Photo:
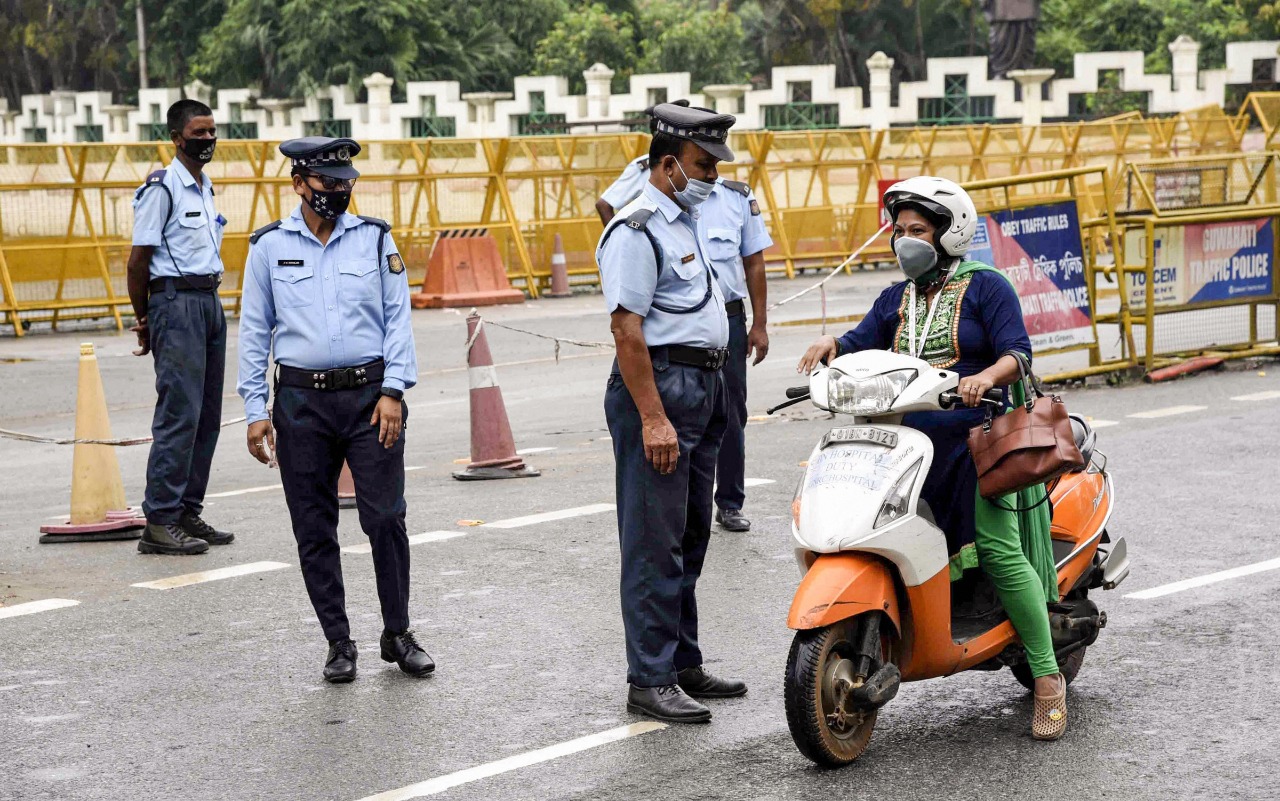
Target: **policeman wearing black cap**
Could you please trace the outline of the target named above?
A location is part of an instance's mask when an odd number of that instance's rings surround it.
[[[350,161],[362,149],[355,140],[310,137],[283,142],[279,150],[292,160],[293,189],[302,201],[290,217],[253,232],[246,268],[240,326],[239,393],[245,401],[249,453],[266,465],[276,452],[307,590],[329,644],[323,676],[332,683],[355,679],[357,653],[347,620],[337,532],[338,512],[337,482],[344,460],[349,464],[356,487],[360,522],[370,541],[384,628],[380,644],[382,659],[413,675],[428,675],[435,665],[409,628],[409,559],[404,492],[404,391],[414,385],[417,377],[407,278],[402,259],[383,220],[346,213],[358,174]],[[267,357],[275,351],[275,404],[268,415]]]
[[[734,160],[726,141],[735,117],[665,103],[655,108],[656,130],[650,148],[650,176],[640,196],[622,208],[603,234],[596,253],[618,355],[608,380],[604,407],[614,447],[621,554],[621,601],[627,648],[630,711],[673,722],[705,722],[712,712],[694,698],[724,698],[746,694],[744,683],[717,678],[705,671],[699,644],[695,589],[709,542],[716,457],[725,426],[725,402],[722,376],[729,331],[722,291],[702,246],[696,220],[697,206],[708,198],[717,179],[717,162]]]
[[[648,152],[630,161],[617,179],[602,193],[595,206],[602,223],[607,226],[616,214],[618,210],[637,197],[641,192],[644,184],[648,182],[650,169]],[[643,110],[644,115],[649,118],[650,135],[657,131],[657,118],[653,116],[654,105]],[[689,107],[691,102],[685,98],[671,102],[675,105]]]

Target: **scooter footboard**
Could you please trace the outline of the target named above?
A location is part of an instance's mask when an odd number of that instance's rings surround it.
[[[883,611],[900,633],[901,629],[898,601],[890,564],[883,559],[869,553],[842,552],[819,555],[804,576],[797,590],[788,617],[788,627],[798,630],[816,629],[871,610]]]

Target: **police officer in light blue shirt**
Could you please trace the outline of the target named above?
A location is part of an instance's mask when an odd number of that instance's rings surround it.
[[[628,163],[621,174],[601,195],[595,206],[603,224],[608,225],[619,210],[639,196],[644,186],[648,182],[650,169],[648,152]],[[651,135],[656,131],[657,120],[653,115],[653,106],[645,109],[643,113],[649,118]],[[690,106],[689,100],[676,100],[672,105]]]
[[[385,221],[346,213],[358,174],[350,161],[361,149],[355,140],[309,137],[284,142],[279,150],[292,160],[293,189],[303,200],[289,217],[253,232],[246,266],[240,328],[239,393],[245,401],[249,453],[265,464],[277,456],[307,590],[329,644],[323,675],[328,682],[347,682],[355,679],[357,652],[347,619],[339,550],[337,481],[345,459],[354,479],[361,526],[370,540],[384,628],[380,643],[382,659],[415,676],[430,674],[435,666],[409,628],[409,559],[404,492],[404,391],[415,384],[417,375],[406,270]],[[267,358],[275,354],[275,402],[268,416]]]
[[[747,184],[720,178],[707,201],[700,208],[699,228],[703,234],[706,253],[718,276],[725,300],[730,332],[728,360],[723,371],[726,393],[727,423],[717,465],[716,520],[725,530],[742,532],[750,529],[750,522],[742,513],[745,497],[745,429],[747,421],[747,360],[754,353],[754,364],[759,364],[767,355],[769,344],[767,329],[767,289],[764,252],[773,242],[763,221],[759,204]],[[747,327],[744,301],[749,301],[752,309],[751,328]]]
[[[140,553],[185,555],[206,552],[210,545],[229,545],[235,536],[215,529],[202,519],[203,502],[220,427],[225,366],[226,322],[218,290],[224,272],[220,252],[226,220],[216,211],[213,187],[202,167],[212,160],[216,145],[216,126],[209,106],[194,100],[180,100],[168,109],[167,122],[177,153],[169,167],[152,173],[134,195],[133,243],[127,267],[129,293],[137,322],[135,329],[140,347],[135,355],[153,354],[157,394],[143,508],[148,524],[137,547]]]
[[[597,260],[618,355],[607,384],[604,407],[614,448],[621,557],[621,600],[628,655],[628,710],[671,722],[702,722],[711,719],[711,711],[694,698],[736,697],[747,691],[744,683],[717,678],[705,671],[699,644],[695,590],[709,542],[716,457],[725,424],[724,390],[721,376],[730,336],[721,288],[702,244],[695,215],[714,187],[717,162],[734,158],[725,141],[734,117],[664,103],[653,110],[658,127],[650,147],[650,179],[640,196],[623,208],[605,231],[597,248]]]

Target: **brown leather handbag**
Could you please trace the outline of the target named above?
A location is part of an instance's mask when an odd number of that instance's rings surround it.
[[[1051,481],[1065,473],[1084,468],[1084,460],[1076,444],[1065,404],[1057,395],[1046,397],[1032,371],[1027,357],[1021,353],[1010,352],[1018,361],[1023,399],[1014,398],[1021,403],[1004,415],[993,414],[989,406],[984,423],[969,430],[968,445],[978,474],[979,494],[989,500]]]

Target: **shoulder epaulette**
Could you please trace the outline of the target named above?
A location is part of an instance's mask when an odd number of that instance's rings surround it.
[[[722,182],[725,187],[737,192],[745,197],[749,197],[751,193],[750,187],[747,183],[729,180],[725,180]]]
[[[653,208],[642,207],[631,213],[626,219],[626,225],[631,228],[637,230],[644,230],[647,226],[649,220],[655,212]]]
[[[250,244],[256,244],[261,237],[280,227],[282,224],[282,220],[277,220],[254,231],[249,238]]]
[[[648,171],[650,168],[650,161],[648,156],[637,162],[641,171]]]
[[[389,232],[392,227],[390,223],[382,219],[374,217],[361,215],[357,215],[359,219],[365,222],[381,228],[384,233]]]
[[[167,172],[166,169],[159,169],[149,174],[145,180],[143,185],[135,192],[135,199],[140,198],[144,191],[152,186],[162,184]]]

